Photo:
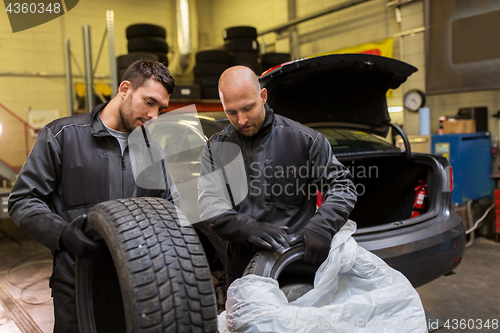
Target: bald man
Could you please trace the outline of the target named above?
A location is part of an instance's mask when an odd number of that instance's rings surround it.
[[[233,143],[240,147],[245,166],[249,195],[237,206],[231,192],[224,189],[225,183],[212,184],[199,180],[199,207],[201,215],[216,234],[228,241],[225,262],[228,285],[242,275],[249,261],[261,249],[272,251],[292,245],[299,239],[305,242],[305,261],[318,264],[326,259],[333,235],[346,223],[357,197],[350,173],[334,156],[328,140],[317,131],[274,113],[267,104],[267,90],[260,87],[257,77],[248,67],[236,66],[226,70],[219,79],[219,93],[222,104],[230,123],[223,131],[212,136],[204,150],[202,158],[202,176],[218,169],[231,159],[222,153],[228,151],[213,143]],[[316,211],[317,190],[326,196],[322,206]],[[232,177],[226,174],[225,179]]]

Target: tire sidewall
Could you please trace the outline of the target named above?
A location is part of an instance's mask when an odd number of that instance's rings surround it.
[[[91,232],[97,232],[108,247],[113,246],[121,242],[116,233],[113,227],[109,222],[110,216],[100,210],[95,210],[89,211],[87,224],[85,229],[86,233]],[[121,263],[125,261],[122,249],[118,251],[110,251],[111,256],[119,279],[121,293],[122,295],[125,313],[132,313],[133,297],[130,286],[129,274],[127,273],[126,269]],[[77,311],[79,318],[79,325],[84,324],[79,328],[83,332],[95,332],[89,329],[95,328],[94,318],[92,305],[93,305],[89,295],[84,295],[85,300],[82,302],[77,302]],[[78,291],[82,281],[88,279],[92,276],[91,271],[93,268],[93,260],[83,260],[77,258],[76,270],[77,280],[76,290]],[[130,331],[134,324],[131,316],[126,316],[126,321],[127,331]],[[86,317],[82,323],[80,316]],[[99,239],[93,236],[94,240]],[[83,282],[88,284],[88,281]]]

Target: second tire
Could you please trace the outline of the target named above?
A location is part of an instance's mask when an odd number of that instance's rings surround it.
[[[174,205],[165,200],[157,198],[135,198],[110,201],[98,204],[89,211],[85,233],[90,237],[104,242],[104,250],[93,260],[76,260],[76,293],[79,328],[81,332],[91,333],[146,332],[217,332],[217,310],[214,289],[208,264],[201,244],[193,227],[180,225]]]

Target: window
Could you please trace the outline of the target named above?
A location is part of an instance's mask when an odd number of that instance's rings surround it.
[[[401,150],[393,145],[373,135],[360,131],[345,129],[337,129],[330,127],[316,127],[315,129],[323,134],[328,140],[333,150],[334,154],[343,154],[378,151],[391,151],[400,152]]]

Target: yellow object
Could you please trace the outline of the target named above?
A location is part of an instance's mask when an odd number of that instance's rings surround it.
[[[81,83],[77,83],[76,85],[75,83],[75,91],[77,96],[81,96],[82,97],[86,95],[85,90],[85,84]]]
[[[324,53],[311,56],[308,58],[333,54],[356,53],[370,54],[375,55],[391,58],[393,57],[393,38],[389,38],[379,42],[367,43],[351,47],[341,49],[334,51]],[[392,89],[389,89],[386,94],[387,99],[388,98],[392,97]]]
[[[101,83],[99,83],[94,85],[94,90],[104,96],[110,96],[111,94],[111,88],[109,84]],[[75,89],[76,95],[81,97],[86,96],[86,87],[84,83],[79,83],[75,84]]]
[[[111,94],[111,88],[109,84],[101,83],[94,85],[94,89],[98,92],[104,96],[110,96]]]
[[[315,55],[310,57],[314,57],[332,54],[349,53],[361,53],[377,55],[385,57],[392,58],[393,56],[393,38],[389,38],[380,42],[368,43],[363,44],[351,47],[341,49],[334,51],[324,53]]]

